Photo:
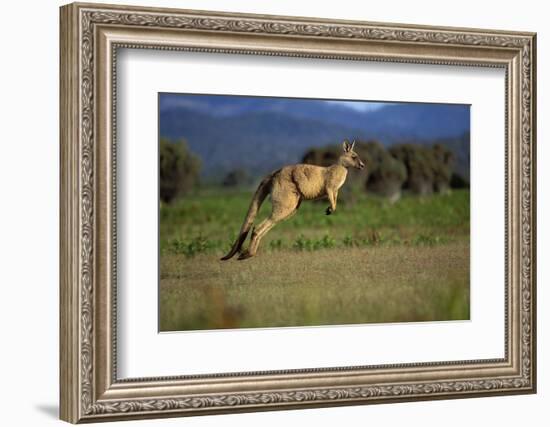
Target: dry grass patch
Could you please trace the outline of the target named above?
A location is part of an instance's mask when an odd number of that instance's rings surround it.
[[[245,261],[220,262],[217,254],[200,254],[191,258],[175,254],[163,254],[161,258],[160,315],[162,331],[232,328],[242,328],[426,321],[461,320],[469,318],[469,242],[460,241],[447,244],[420,246],[384,246],[368,248],[344,247],[314,251],[285,250],[261,253],[258,257]]]

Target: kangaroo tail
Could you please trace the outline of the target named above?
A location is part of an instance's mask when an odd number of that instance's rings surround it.
[[[274,176],[277,172],[274,172],[263,179],[259,185],[253,197],[243,224],[240,230],[239,235],[228,254],[221,258],[221,260],[228,260],[234,256],[241,248],[251,228],[255,218],[263,202],[271,190],[272,182]]]

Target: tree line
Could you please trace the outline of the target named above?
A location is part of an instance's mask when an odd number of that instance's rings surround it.
[[[468,187],[468,182],[452,170],[455,157],[453,151],[441,143],[427,145],[416,143],[406,143],[394,145],[387,149],[378,141],[356,141],[355,150],[366,164],[366,170],[360,171],[350,170],[346,186],[396,200],[400,197],[403,191],[421,195],[446,192],[453,188]],[[162,137],[160,143],[160,199],[168,203],[192,189],[198,183],[201,167],[200,159],[190,152],[184,139],[174,143]],[[341,144],[335,144],[309,149],[302,158],[303,163],[324,166],[329,166],[335,163],[341,154]],[[234,187],[250,185],[255,180],[244,168],[236,168],[227,174],[220,184],[226,187]]]
[[[451,188],[468,187],[466,180],[453,173],[454,154],[451,150],[442,144],[427,145],[415,143],[406,143],[394,145],[387,149],[380,143],[376,141],[356,141],[355,150],[366,165],[366,171],[351,171],[348,178],[360,189],[392,199],[399,199],[403,190],[415,194],[422,195],[448,192]],[[341,148],[339,144],[318,148],[313,148],[306,152],[302,159],[303,163],[327,166],[335,163],[341,154]]]

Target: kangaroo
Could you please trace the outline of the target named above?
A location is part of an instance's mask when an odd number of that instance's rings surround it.
[[[353,167],[359,169],[363,169],[365,165],[354,151],[355,140],[350,144],[346,139],[343,143],[343,153],[335,164],[327,167],[304,164],[290,165],[282,168],[265,177],[259,185],[254,195],[238,237],[228,254],[220,260],[228,260],[240,251],[238,259],[243,260],[255,256],[262,238],[279,222],[290,218],[297,212],[302,200],[313,200],[328,197],[330,204],[325,211],[327,215],[331,215],[336,209],[338,191],[346,180],[348,168]],[[269,193],[271,194],[272,210],[270,216],[253,229],[252,235],[248,250],[241,251],[242,246],[246,239],[261,205]]]

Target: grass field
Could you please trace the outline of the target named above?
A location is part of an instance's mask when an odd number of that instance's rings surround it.
[[[323,215],[327,202],[304,202],[296,216],[274,228],[263,241],[258,256],[249,260],[220,262],[219,258],[229,249],[243,220],[252,191],[203,190],[172,205],[161,207],[160,236],[160,327],[162,331],[231,328],[239,328],[412,321],[469,319],[469,191],[455,191],[451,194],[426,197],[404,197],[393,205],[382,198],[360,196],[352,203],[339,203],[337,211],[331,216]],[[270,204],[267,200],[259,214],[260,221],[269,212]]]

